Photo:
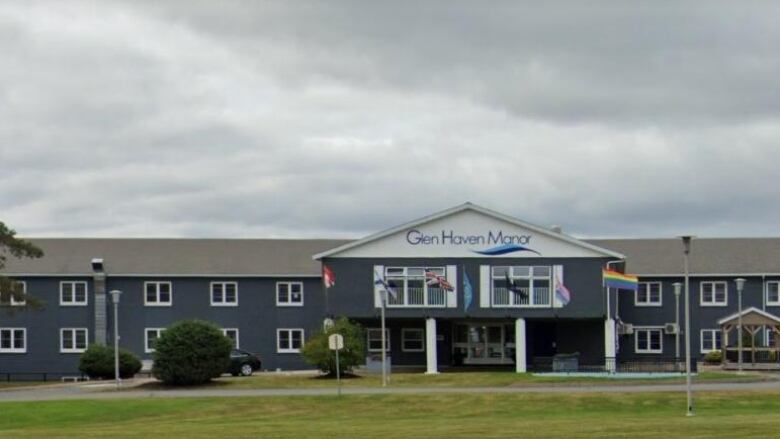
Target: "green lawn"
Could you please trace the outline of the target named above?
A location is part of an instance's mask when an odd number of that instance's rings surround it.
[[[395,387],[498,387],[521,386],[562,385],[581,385],[598,384],[603,385],[684,383],[684,377],[674,378],[653,378],[615,379],[603,377],[558,377],[536,376],[529,374],[519,374],[511,372],[454,372],[435,375],[426,375],[422,373],[395,373],[391,375],[390,386]],[[231,388],[292,388],[335,387],[335,380],[321,377],[312,374],[290,373],[263,373],[248,377],[222,377],[206,387]],[[756,381],[770,378],[766,375],[747,373],[741,376],[731,372],[703,372],[695,377],[696,382],[727,381]],[[363,375],[342,380],[344,387],[377,387],[381,385],[381,377],[377,375]],[[150,383],[141,387],[145,389],[165,388],[157,383]]]
[[[623,394],[480,394],[364,395],[304,397],[281,397],[178,399],[155,398],[101,401],[73,401],[0,403],[0,437],[218,437],[355,437],[422,437],[427,438],[490,437],[686,437],[690,438],[719,437],[772,437],[780,427],[780,393],[761,392],[733,393],[702,393],[697,395],[697,417],[684,417],[685,396],[681,393]]]

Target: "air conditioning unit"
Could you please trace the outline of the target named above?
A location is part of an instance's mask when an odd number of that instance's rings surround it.
[[[664,327],[664,332],[667,334],[677,334],[679,331],[678,325],[675,323],[666,323]]]
[[[617,325],[617,333],[620,335],[630,335],[634,333],[634,328],[633,324],[627,323],[622,323],[622,322]]]

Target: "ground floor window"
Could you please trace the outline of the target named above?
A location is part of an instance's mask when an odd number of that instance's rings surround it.
[[[424,330],[420,328],[404,328],[402,331],[402,350],[405,352],[420,352],[424,351]],[[380,351],[381,349],[381,340],[380,342]]]
[[[284,328],[277,330],[277,352],[282,353],[299,353],[302,346],[304,338],[304,333],[303,329],[296,329]]]
[[[165,329],[166,328],[145,328],[145,353],[151,353],[155,351],[155,344],[157,340]]]
[[[87,349],[88,341],[88,332],[86,328],[62,328],[60,331],[60,353],[79,353],[83,352]]]
[[[635,336],[635,353],[662,353],[662,337],[663,331],[659,328],[650,328],[636,329],[634,330]]]
[[[367,338],[367,348],[369,352],[382,352],[382,332],[380,328],[370,328],[366,330]],[[390,352],[390,334],[388,329],[385,329],[386,343],[386,352]]]
[[[701,330],[700,337],[700,341],[701,353],[706,353],[717,350],[721,349],[722,344],[721,337],[721,331],[716,329],[705,329]]]
[[[239,332],[237,328],[223,328],[222,330],[223,334],[231,340],[233,344],[233,348],[238,350],[239,346]]]
[[[26,328],[0,328],[0,353],[26,353]]]

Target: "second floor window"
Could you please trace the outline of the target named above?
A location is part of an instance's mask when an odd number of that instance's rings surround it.
[[[421,306],[442,307],[446,306],[446,290],[437,283],[428,281],[425,273],[432,273],[428,276],[446,276],[444,267],[387,267],[385,271],[387,284],[392,288],[396,295],[387,294],[387,305],[391,307],[396,306],[423,307]]]
[[[303,282],[279,282],[276,284],[277,290],[277,306],[303,306]]]
[[[211,285],[211,306],[238,306],[238,291],[236,282],[213,282]]]
[[[727,306],[727,283],[724,281],[719,281],[717,282],[702,282],[700,288],[700,305],[705,306]]]
[[[22,306],[26,305],[26,301],[22,299],[23,300],[16,300],[13,296],[12,291],[2,291],[0,295],[0,305],[17,306]],[[22,281],[13,281],[17,289],[20,290],[23,295],[27,294],[27,288],[26,282]]]
[[[87,288],[87,282],[83,281],[65,281],[60,283],[60,305],[67,306],[86,306],[88,301]]]
[[[498,266],[492,268],[492,307],[538,307],[551,306],[551,266]]]
[[[145,306],[170,306],[172,303],[172,287],[170,282],[145,282],[144,287],[145,292],[144,299]]]
[[[766,283],[766,301],[767,305],[780,305],[780,282],[776,281],[771,281]]]
[[[660,282],[640,282],[637,290],[635,294],[635,306],[662,306],[662,290]]]

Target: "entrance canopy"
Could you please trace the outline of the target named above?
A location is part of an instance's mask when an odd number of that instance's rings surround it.
[[[735,362],[741,368],[743,363],[749,363],[749,369],[780,369],[780,317],[754,307],[750,307],[742,311],[720,319],[718,323],[721,327],[723,355],[722,360],[724,368],[734,368]],[[774,347],[767,341],[764,346],[757,346],[757,337],[765,328],[767,332],[766,337],[772,336]],[[747,337],[743,338],[741,346],[735,346],[729,343],[729,332],[737,329],[737,344],[743,335],[743,330]]]
[[[738,324],[740,315],[741,315],[743,326],[768,326],[770,327],[780,325],[780,318],[774,315],[754,307],[750,307],[740,312],[731,315],[719,320],[718,323],[722,328],[728,326],[732,327]]]

